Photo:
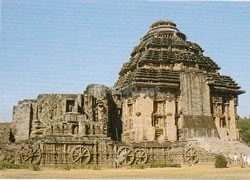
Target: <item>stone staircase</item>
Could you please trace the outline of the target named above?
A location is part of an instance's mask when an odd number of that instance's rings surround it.
[[[242,153],[247,155],[250,156],[250,147],[238,141],[231,141],[223,140],[216,138],[196,138],[197,144],[199,147],[210,153],[217,154],[222,154],[226,156],[228,155],[231,156],[235,154],[239,155]]]

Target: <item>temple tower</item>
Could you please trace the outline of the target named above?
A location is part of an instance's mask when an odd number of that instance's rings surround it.
[[[120,76],[113,89],[113,94],[116,98],[116,102],[120,104],[120,108],[122,123],[122,142],[143,142],[152,141],[159,142],[174,141],[199,137],[214,137],[223,139],[234,140],[238,140],[238,131],[236,127],[237,113],[236,114],[237,96],[243,92],[237,84],[230,77],[220,75],[219,72],[220,67],[211,59],[203,55],[203,50],[198,44],[188,41],[185,34],[179,31],[175,23],[168,20],[160,20],[152,24],[149,30],[139,43],[133,50],[129,61],[123,65],[119,74]]]

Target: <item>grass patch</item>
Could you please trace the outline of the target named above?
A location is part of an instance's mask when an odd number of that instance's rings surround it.
[[[149,164],[149,167],[152,168],[159,168],[172,167],[176,167],[180,168],[182,166],[178,163],[170,162],[157,162]]]
[[[131,168],[135,169],[139,169],[152,168],[159,168],[172,167],[176,167],[180,168],[181,166],[180,164],[172,162],[153,162],[155,163],[141,164],[135,164],[131,165]]]
[[[132,167],[130,168],[137,169],[143,169],[149,166],[146,164],[134,164],[130,166]]]
[[[4,162],[2,163],[0,163],[0,169],[28,169],[29,167],[29,165],[25,164],[17,164]]]
[[[80,165],[72,164],[64,164],[60,165],[57,165],[51,166],[52,168],[57,169],[61,169],[66,171],[70,171],[72,169],[83,169],[96,170],[100,170],[101,168],[99,165],[95,164],[84,164]],[[131,165],[131,168],[134,169],[139,169],[152,168],[156,168],[175,167],[181,167],[181,165],[177,163],[169,162],[153,162],[155,163],[141,164],[135,164]],[[31,168],[34,171],[38,171],[40,170],[40,166],[36,164],[30,164],[32,165],[26,164],[22,164],[4,163],[0,163],[0,170],[5,169],[27,169]]]
[[[68,171],[72,169],[85,169],[96,170],[100,170],[101,168],[99,165],[95,164],[60,164],[62,165],[58,165],[52,166],[52,168],[66,170]]]
[[[66,164],[62,166],[63,170],[69,171],[72,167],[70,165]]]
[[[86,165],[82,165],[80,166],[82,170],[83,169],[87,169],[96,170],[100,170],[101,168],[99,165],[95,164],[88,164]]]
[[[31,167],[32,170],[35,171],[39,171],[40,170],[40,166],[36,164],[32,164]]]

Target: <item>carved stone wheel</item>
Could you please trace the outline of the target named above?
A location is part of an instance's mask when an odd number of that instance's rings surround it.
[[[4,162],[5,158],[4,154],[0,149],[0,162]]]
[[[198,163],[199,159],[199,155],[197,150],[195,148],[191,147],[192,148],[187,149],[185,153],[185,161],[190,164],[193,164]]]
[[[133,149],[129,147],[123,147],[119,149],[118,152],[118,156],[121,156],[125,158],[121,160],[120,165],[126,165],[124,166],[131,165],[133,163],[134,159],[135,158]]]
[[[81,164],[85,164],[89,163],[89,162],[91,158],[91,154],[90,150],[86,147],[82,146],[79,146],[75,148],[72,151],[72,159],[74,163]]]
[[[0,162],[5,162],[14,163],[15,161],[15,154],[11,151],[6,151],[2,153],[1,151],[0,154],[1,152],[0,157]]]
[[[134,163],[137,164],[145,164],[147,162],[148,158],[148,156],[145,150],[143,149],[137,149],[135,152],[135,159]]]
[[[22,148],[20,155],[21,157],[21,161],[25,163],[38,164],[40,162],[41,158],[41,151],[39,147],[33,147],[32,146],[28,147]]]

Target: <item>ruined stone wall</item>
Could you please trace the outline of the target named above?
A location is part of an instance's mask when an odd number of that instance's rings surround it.
[[[16,130],[15,137],[17,141],[25,140],[31,137],[36,137],[43,136],[47,133],[51,131],[52,125],[56,125],[59,122],[63,121],[63,115],[68,109],[67,105],[67,101],[75,101],[77,95],[50,94],[45,94],[37,96],[39,97],[35,100],[28,100],[20,101],[17,106],[14,107],[13,112],[13,125]],[[74,104],[73,104],[70,111],[74,111]]]
[[[17,142],[18,141],[29,139],[31,131],[31,127],[33,112],[33,104],[35,104],[35,101],[33,100],[23,100],[25,101],[20,101],[18,104],[18,106],[15,106],[13,110],[13,125],[16,130],[15,138]]]
[[[10,138],[11,134],[11,128],[12,130],[11,125],[13,124],[9,123],[0,123],[0,146],[9,142],[11,137]]]
[[[116,119],[117,118],[111,119],[113,111],[116,112],[116,109],[112,110],[111,107],[113,107],[113,103],[111,90],[107,87],[103,85],[99,84],[91,84],[89,85],[88,85],[84,94],[84,104],[83,108],[84,110],[84,114],[85,114],[89,113],[88,118],[89,116],[89,121],[91,125],[94,129],[92,135],[99,136],[105,136],[105,137],[113,135],[116,133],[116,129],[112,129],[116,127],[112,127],[109,129],[108,125],[113,123],[109,121],[111,121]],[[90,98],[91,100],[92,101],[87,100],[86,97]],[[91,114],[92,118],[90,116]]]
[[[188,139],[188,138],[199,137],[217,137],[217,131],[211,114],[210,99],[210,90],[207,84],[206,79],[206,75],[199,72],[182,72],[180,78],[181,101],[182,107],[181,105],[182,117],[182,128],[184,133],[184,137]]]
[[[90,85],[84,93],[85,94],[42,94],[38,96],[36,100],[27,100],[21,101],[18,105],[14,107],[13,119],[13,123],[16,129],[16,140],[18,141],[25,140],[29,138],[34,138],[48,136],[89,136],[87,135],[96,136],[106,136],[108,135],[109,107],[109,102],[107,87],[95,85]]]
[[[43,94],[38,96],[36,105],[35,105],[33,109],[34,113],[33,112],[32,131],[32,137],[48,135],[49,134],[66,134],[70,131],[68,126],[67,125],[63,123],[64,117],[64,113],[68,112],[72,113],[75,111],[76,107],[75,103],[77,98],[77,94]]]

